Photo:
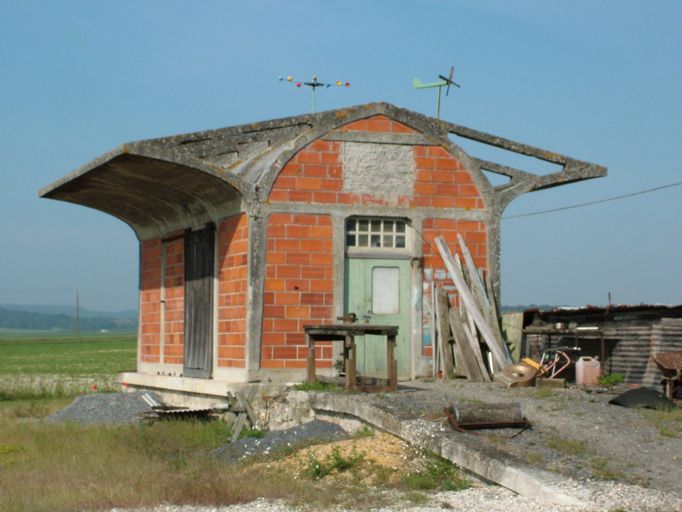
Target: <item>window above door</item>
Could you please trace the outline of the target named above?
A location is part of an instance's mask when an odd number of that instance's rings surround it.
[[[393,253],[399,255],[407,255],[411,254],[412,240],[411,229],[406,220],[398,218],[366,217],[351,217],[346,220],[345,229],[346,249],[349,255],[361,253],[380,254]]]

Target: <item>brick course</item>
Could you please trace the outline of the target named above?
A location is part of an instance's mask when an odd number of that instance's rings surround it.
[[[139,342],[142,362],[158,363],[160,351],[160,293],[161,271],[161,244],[160,239],[141,242],[140,274],[140,308],[141,320]]]
[[[163,362],[170,364],[182,364],[184,356],[184,239],[180,238],[165,243],[165,285],[166,289],[165,310],[165,334],[164,339]]]
[[[328,215],[289,214],[272,214],[268,222],[268,249],[266,257],[261,368],[304,368],[307,353],[303,331],[304,324],[331,323],[333,316],[332,224]],[[319,367],[332,367],[332,346],[321,345],[317,354]]]
[[[221,220],[218,231],[218,264],[219,280],[218,303],[218,350],[217,359],[219,367],[229,367],[244,368],[246,364],[246,329],[248,281],[248,217],[243,213]]]

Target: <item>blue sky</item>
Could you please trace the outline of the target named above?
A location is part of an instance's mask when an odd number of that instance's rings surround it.
[[[450,121],[607,166],[609,177],[525,195],[511,204],[506,213],[511,215],[589,201],[681,181],[679,155],[682,126],[682,3],[675,1],[460,1],[452,0],[181,2],[174,1],[44,2],[0,0],[0,233],[0,303],[71,303],[78,286],[86,308],[127,309],[137,305],[137,242],[132,231],[120,221],[84,207],[37,198],[37,190],[123,142],[299,114],[310,111],[310,93],[276,81],[278,75],[350,81],[353,87],[319,91],[318,109],[329,109],[381,100],[430,115],[435,113],[435,93],[411,89],[412,77],[431,80],[454,64],[461,87],[444,100],[441,116]],[[659,192],[575,210],[502,221],[502,303],[605,304],[609,291],[617,303],[682,303],[682,186]],[[536,161],[504,156],[503,162],[541,173],[549,169]],[[492,154],[462,142],[463,149],[484,157]]]

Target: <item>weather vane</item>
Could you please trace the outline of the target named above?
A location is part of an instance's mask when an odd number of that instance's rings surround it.
[[[295,81],[293,76],[289,75],[285,77],[281,76],[277,77],[280,82],[286,80],[287,82],[295,84],[296,87],[309,86],[312,90],[312,113],[316,113],[316,89],[319,87],[329,88],[335,86],[350,88],[351,83],[338,80],[333,83],[327,83],[319,82],[317,76],[313,74],[312,81],[308,82]]]
[[[450,69],[449,76],[438,75],[439,80],[431,83],[422,83],[419,79],[415,78],[413,80],[413,88],[417,89],[434,88],[438,88],[437,101],[437,118],[440,119],[441,91],[443,87],[447,87],[446,92],[446,97],[449,93],[450,86],[453,85],[459,88],[462,87],[453,81],[454,69],[454,65]]]

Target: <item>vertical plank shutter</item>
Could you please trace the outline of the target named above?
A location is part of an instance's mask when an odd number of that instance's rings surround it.
[[[214,258],[214,235],[215,227],[211,224],[204,229],[188,232],[185,239],[185,273],[184,364],[183,375],[187,377],[204,378],[211,378],[212,354]]]

